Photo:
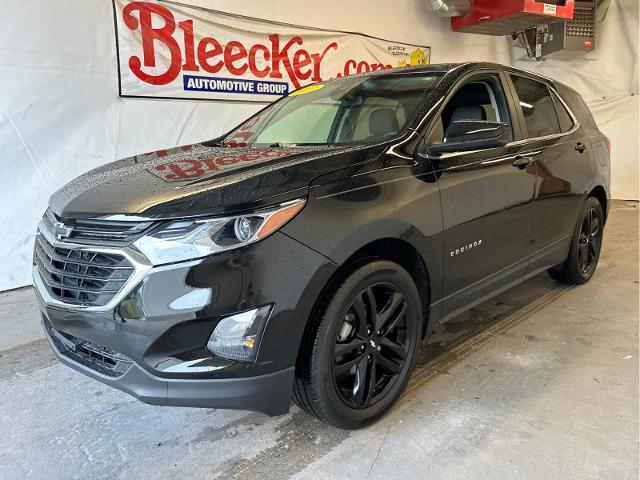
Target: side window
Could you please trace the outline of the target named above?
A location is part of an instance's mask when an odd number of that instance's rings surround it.
[[[524,116],[528,132],[528,137],[531,138],[539,137],[561,133],[558,117],[554,103],[549,90],[545,84],[523,77],[512,75],[511,78],[514,84]]]
[[[462,86],[458,90],[448,102],[432,130],[429,136],[429,143],[442,142],[445,134],[451,123],[465,120],[491,122],[501,122],[511,125],[507,105],[504,94],[497,77],[484,77],[472,80]]]
[[[552,95],[556,109],[560,126],[561,133],[564,133],[570,130],[574,127],[574,123],[570,115],[563,104],[557,96],[552,91]]]

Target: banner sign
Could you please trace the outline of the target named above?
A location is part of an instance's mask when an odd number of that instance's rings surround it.
[[[214,99],[270,102],[306,84],[352,74],[411,65],[428,64],[430,60],[430,47],[389,41],[359,34],[329,31],[259,20],[170,2],[148,1],[114,0],[121,96],[190,99]]]

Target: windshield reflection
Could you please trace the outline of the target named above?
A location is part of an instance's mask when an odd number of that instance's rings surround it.
[[[376,142],[396,136],[414,120],[424,98],[435,86],[442,77],[442,73],[406,72],[371,76],[349,77],[310,85],[297,90],[259,113],[240,126],[225,139],[224,145],[242,147],[255,145],[279,147],[290,145],[326,145]]]

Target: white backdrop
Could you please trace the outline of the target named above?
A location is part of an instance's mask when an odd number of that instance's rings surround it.
[[[124,156],[200,141],[217,136],[259,108],[259,104],[239,103],[120,99],[118,92],[112,5],[110,0],[24,0],[0,2],[0,18],[9,19],[0,31],[0,202],[0,290],[31,284],[31,253],[34,231],[51,193],[82,172]],[[252,0],[191,0],[193,4],[266,19],[337,30],[356,31],[393,40],[432,46],[432,63],[478,60],[511,62],[511,49],[507,39],[450,33],[449,22],[430,13],[425,0],[353,0],[346,5],[343,0],[325,0],[319,8],[301,8],[301,2],[290,0],[259,2]],[[613,134],[616,150],[623,144]],[[637,144],[630,152],[637,162]],[[611,101],[604,110],[611,111]]]

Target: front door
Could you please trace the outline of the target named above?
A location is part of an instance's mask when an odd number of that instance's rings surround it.
[[[440,191],[444,227],[443,236],[443,280],[444,294],[442,309],[443,319],[447,319],[506,285],[520,278],[526,273],[528,257],[532,252],[531,236],[533,215],[532,211],[536,180],[535,164],[527,147],[517,141],[504,147],[447,153],[431,159]],[[499,122],[513,125],[514,109],[507,100],[501,77],[497,74],[487,74],[465,80],[447,101],[429,134],[427,144],[440,141],[452,122],[465,120]],[[520,132],[512,126],[512,132]]]

